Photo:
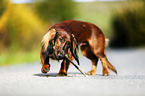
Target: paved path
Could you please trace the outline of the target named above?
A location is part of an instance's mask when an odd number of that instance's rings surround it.
[[[103,76],[101,75],[102,69],[100,62],[100,60],[97,69],[96,75],[94,76],[88,76],[87,78],[82,75],[79,71],[74,68],[74,66],[70,66],[67,77],[56,77],[57,73],[58,72],[60,67],[60,63],[52,61],[51,62],[51,69],[49,73],[47,74],[43,74],[40,72],[41,64],[37,62],[35,63],[24,64],[12,66],[4,67],[0,67],[0,96],[145,96],[145,49],[120,50],[115,50],[111,49],[113,50],[107,50],[107,55],[110,62],[115,66],[118,71],[118,75],[117,75],[112,72],[111,72],[110,76]],[[81,55],[80,56],[80,60],[81,64],[80,67],[85,73],[90,70],[91,66],[91,62]]]

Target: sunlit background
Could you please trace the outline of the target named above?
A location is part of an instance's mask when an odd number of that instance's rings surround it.
[[[137,48],[145,46],[145,0],[0,0],[0,65],[7,65],[19,63],[28,62],[40,61],[40,56],[39,56],[41,45],[41,40],[43,36],[52,25],[62,21],[71,19],[76,20],[80,20],[90,22],[95,24],[100,27],[106,36],[110,41],[109,48]]]

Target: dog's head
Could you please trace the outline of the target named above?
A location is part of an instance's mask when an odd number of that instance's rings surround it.
[[[60,60],[64,59],[67,54],[67,57],[69,57],[73,56],[74,58],[77,62],[79,64],[78,56],[77,55],[77,51],[78,47],[76,39],[74,35],[72,34],[71,34],[63,29],[59,28],[55,29],[54,28],[50,30],[49,31],[43,38],[42,43],[43,57],[44,63],[48,63],[48,62],[47,58],[51,58],[53,59]]]

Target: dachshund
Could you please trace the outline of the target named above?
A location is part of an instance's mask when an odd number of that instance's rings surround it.
[[[91,23],[81,21],[73,20],[67,20],[62,22],[61,22],[52,26],[44,36],[42,40],[42,46],[40,56],[42,65],[41,72],[43,73],[47,73],[50,69],[49,58],[56,60],[63,60],[61,64],[61,67],[59,71],[58,76],[67,76],[67,71],[69,67],[70,62],[64,57],[67,56],[72,62],[74,58],[75,59],[79,66],[79,61],[77,53],[77,49],[80,47],[81,50],[83,55],[90,59],[92,63],[92,69],[86,74],[91,75],[95,75],[96,73],[96,69],[98,61],[99,58],[101,60],[103,71],[102,69],[102,74],[106,76],[110,74],[109,69],[116,73],[117,75],[117,71],[115,68],[108,60],[106,56],[105,48],[106,46],[106,42],[107,38],[106,38],[101,30],[95,25]]]

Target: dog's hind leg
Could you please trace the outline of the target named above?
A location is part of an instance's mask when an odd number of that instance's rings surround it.
[[[92,52],[88,43],[85,44],[80,46],[82,52],[84,56],[85,56],[89,59],[90,59],[92,63],[92,67],[91,71],[90,71],[86,74],[91,75],[95,75],[96,74],[96,70],[98,61],[98,57],[95,56],[93,52]]]
[[[115,68],[108,60],[106,56],[105,50],[104,46],[96,46],[98,47],[94,47],[92,48],[95,55],[97,57],[101,60],[102,65],[103,69],[102,71],[103,75],[107,76],[107,74],[108,76],[110,72],[109,71],[110,68],[113,72],[117,73],[116,69]]]
[[[86,74],[91,75],[95,75],[96,74],[96,70],[98,61],[98,58],[95,59],[97,60],[91,60],[92,62],[92,67],[91,71],[90,71]]]
[[[110,72],[109,71],[107,64],[107,60],[108,61],[106,57],[100,57],[100,58],[102,65],[103,69],[102,72],[104,76],[108,76]]]
[[[105,52],[105,45],[106,41],[105,43],[105,37],[101,32],[99,33],[94,31],[92,34],[91,38],[89,40],[89,44],[93,53],[94,53],[96,57],[97,57],[101,60],[103,71],[102,70],[103,75],[106,75],[104,76],[109,75],[109,69],[113,68],[109,66],[111,65],[107,59]]]
[[[104,49],[104,53],[106,57],[106,61],[108,68],[117,74],[117,71],[113,65],[108,61],[105,50]]]
[[[102,61],[103,71],[103,75],[107,76],[108,74],[109,76],[109,69],[116,73],[117,75],[117,70],[115,68],[108,60],[106,56],[106,55],[102,57],[100,57],[101,63]]]
[[[102,71],[103,75],[107,76],[108,74],[109,76],[110,71],[109,73],[108,65],[107,65],[109,61],[108,61],[104,52],[104,50],[105,50],[103,46],[96,46],[98,47],[93,47],[92,50],[96,57],[98,57],[101,61],[103,70]]]
[[[94,53],[96,57],[98,57],[101,61],[103,70],[102,71],[103,75],[107,76],[107,74],[108,76],[110,72],[109,71],[107,63],[109,62],[107,59],[105,53],[104,55],[104,51],[100,51],[102,50],[102,48],[100,49],[99,47],[96,49],[93,48]]]

